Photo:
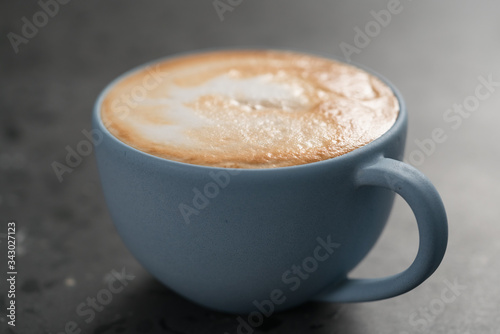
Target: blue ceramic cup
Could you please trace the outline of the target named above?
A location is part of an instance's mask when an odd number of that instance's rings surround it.
[[[327,160],[297,166],[263,169],[233,169],[186,164],[153,156],[126,145],[109,132],[100,118],[100,105],[107,91],[131,72],[117,79],[104,90],[97,101],[93,115],[93,131],[103,136],[95,149],[104,195],[115,226],[129,250],[149,272],[171,289],[190,300],[210,308],[231,313],[259,312],[265,315],[297,305],[312,299],[335,302],[355,302],[379,300],[403,294],[419,285],[435,271],[444,256],[447,243],[447,219],[440,196],[429,180],[416,169],[402,162],[407,128],[407,112],[401,95],[386,79],[365,68],[392,88],[399,102],[400,112],[397,120],[390,130],[374,141],[347,154]],[[374,279],[353,279],[346,276],[365,257],[379,237],[389,216],[395,193],[403,197],[415,214],[420,239],[418,253],[409,268],[397,275]]]

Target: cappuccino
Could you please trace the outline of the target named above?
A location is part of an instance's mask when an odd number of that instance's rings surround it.
[[[101,119],[106,127],[117,139],[143,152],[171,160],[199,165],[234,168],[268,168],[298,165],[329,159],[350,152],[375,140],[391,128],[399,114],[399,104],[392,90],[378,78],[356,67],[325,58],[293,52],[254,50],[241,50],[200,53],[169,59],[133,73],[116,83],[107,93],[101,105]]]

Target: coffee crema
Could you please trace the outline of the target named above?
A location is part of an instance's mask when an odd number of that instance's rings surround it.
[[[109,131],[121,141],[141,151],[163,158],[191,164],[232,168],[270,168],[306,164],[340,156],[372,142],[390,129],[399,114],[399,104],[392,90],[376,77],[356,67],[325,58],[293,52],[256,50],[241,50],[200,53],[169,59],[132,73],[112,86],[104,98],[101,107],[101,119]]]

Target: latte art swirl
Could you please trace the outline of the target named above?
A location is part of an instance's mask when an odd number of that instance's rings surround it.
[[[243,50],[239,51],[223,51],[197,54],[166,60],[149,68],[136,71],[113,86],[106,95],[101,106],[101,117],[108,130],[121,141],[141,151],[167,159],[199,165],[240,168],[269,168],[305,164],[339,156],[369,143],[382,135],[394,124],[399,112],[398,102],[390,88],[372,75],[358,68],[328,59],[299,53],[272,51]]]

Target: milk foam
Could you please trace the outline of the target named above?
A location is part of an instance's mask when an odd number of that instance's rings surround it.
[[[101,115],[107,129],[120,140],[147,153],[182,162],[212,166],[246,168],[267,168],[302,164],[327,159],[349,152],[374,140],[388,130],[397,117],[399,106],[391,90],[376,78],[354,67],[326,59],[294,53],[263,51],[225,51],[178,58],[161,64],[156,85],[145,85],[149,71],[139,71],[114,86],[103,101]],[[124,107],[128,110],[123,117],[117,117],[119,109]],[[130,98],[120,104],[125,95]]]

